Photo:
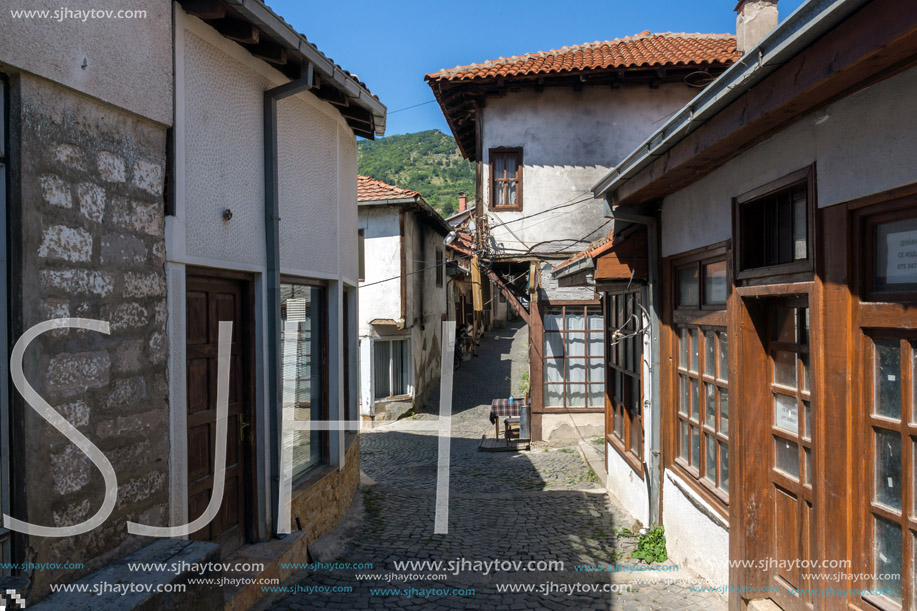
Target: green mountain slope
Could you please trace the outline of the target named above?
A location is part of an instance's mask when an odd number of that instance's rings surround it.
[[[445,217],[457,212],[458,193],[464,191],[471,201],[474,191],[474,166],[462,158],[453,138],[436,129],[420,132],[390,136],[373,141],[363,140],[358,143],[358,170],[360,174],[404,188],[420,192],[426,201]]]

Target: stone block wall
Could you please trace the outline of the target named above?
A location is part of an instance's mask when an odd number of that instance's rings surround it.
[[[11,200],[13,339],[38,322],[65,316],[97,319],[110,322],[111,335],[65,328],[40,335],[24,355],[25,375],[37,392],[104,452],[116,471],[119,487],[116,508],[105,524],[83,536],[64,538],[31,537],[24,541],[26,562],[83,562],[82,571],[33,571],[31,601],[48,593],[48,584],[72,581],[152,540],[127,535],[126,520],[155,525],[167,525],[169,436],[164,225],[163,199],[167,128],[38,78],[22,74],[11,122],[20,156],[17,196]],[[104,488],[102,476],[86,456],[25,404],[18,394],[14,400],[13,503],[15,515],[38,525],[61,526],[76,524],[93,515],[101,505]]]
[[[292,493],[291,512],[292,528],[297,529],[297,517],[306,535],[309,545],[338,526],[350,507],[359,485],[360,475],[360,438],[356,435],[345,453],[345,465],[343,469],[325,468],[313,479],[307,479],[300,487],[294,488]]]

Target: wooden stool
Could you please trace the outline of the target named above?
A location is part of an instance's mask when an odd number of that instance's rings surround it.
[[[507,440],[519,438],[520,422],[520,417],[511,417],[504,420],[505,432],[505,439]]]

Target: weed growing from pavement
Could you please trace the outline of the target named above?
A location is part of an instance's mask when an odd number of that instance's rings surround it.
[[[664,527],[660,525],[640,536],[636,550],[631,554],[631,558],[643,560],[648,563],[663,562],[667,561],[666,541],[664,531]]]
[[[373,524],[369,532],[376,533],[381,532],[381,519],[382,511],[381,494],[377,492],[372,488],[367,487],[362,489],[364,504],[365,515],[369,518],[369,522]]]

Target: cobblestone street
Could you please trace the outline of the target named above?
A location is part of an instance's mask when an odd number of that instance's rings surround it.
[[[660,579],[690,577],[684,572],[652,572],[654,585],[635,584],[647,574],[576,570],[575,565],[630,564],[635,538],[622,531],[636,525],[605,491],[598,475],[588,466],[578,445],[556,449],[537,442],[529,451],[488,453],[477,451],[482,435],[494,435],[488,417],[491,398],[514,395],[526,363],[527,327],[516,325],[488,334],[474,357],[455,371],[449,517],[449,534],[433,535],[436,481],[437,437],[433,432],[416,433],[393,430],[391,423],[362,434],[361,468],[372,484],[361,486],[363,519],[361,535],[348,542],[337,561],[372,564],[372,570],[301,571],[283,585],[324,586],[329,590],[297,593],[262,601],[261,609],[337,609],[398,608],[449,609],[480,608],[511,609],[726,609],[725,601],[716,595],[691,592],[687,586],[665,585]],[[501,571],[484,574],[474,571],[396,570],[394,561],[482,561],[495,560],[516,561],[563,561],[563,570]],[[432,420],[438,407],[412,418]],[[620,592],[608,592],[608,585],[631,588]],[[353,589],[350,593],[331,592],[336,587]],[[518,592],[497,589],[517,585]],[[438,395],[430,398],[430,405],[438,404]],[[403,579],[416,573],[419,579]]]

